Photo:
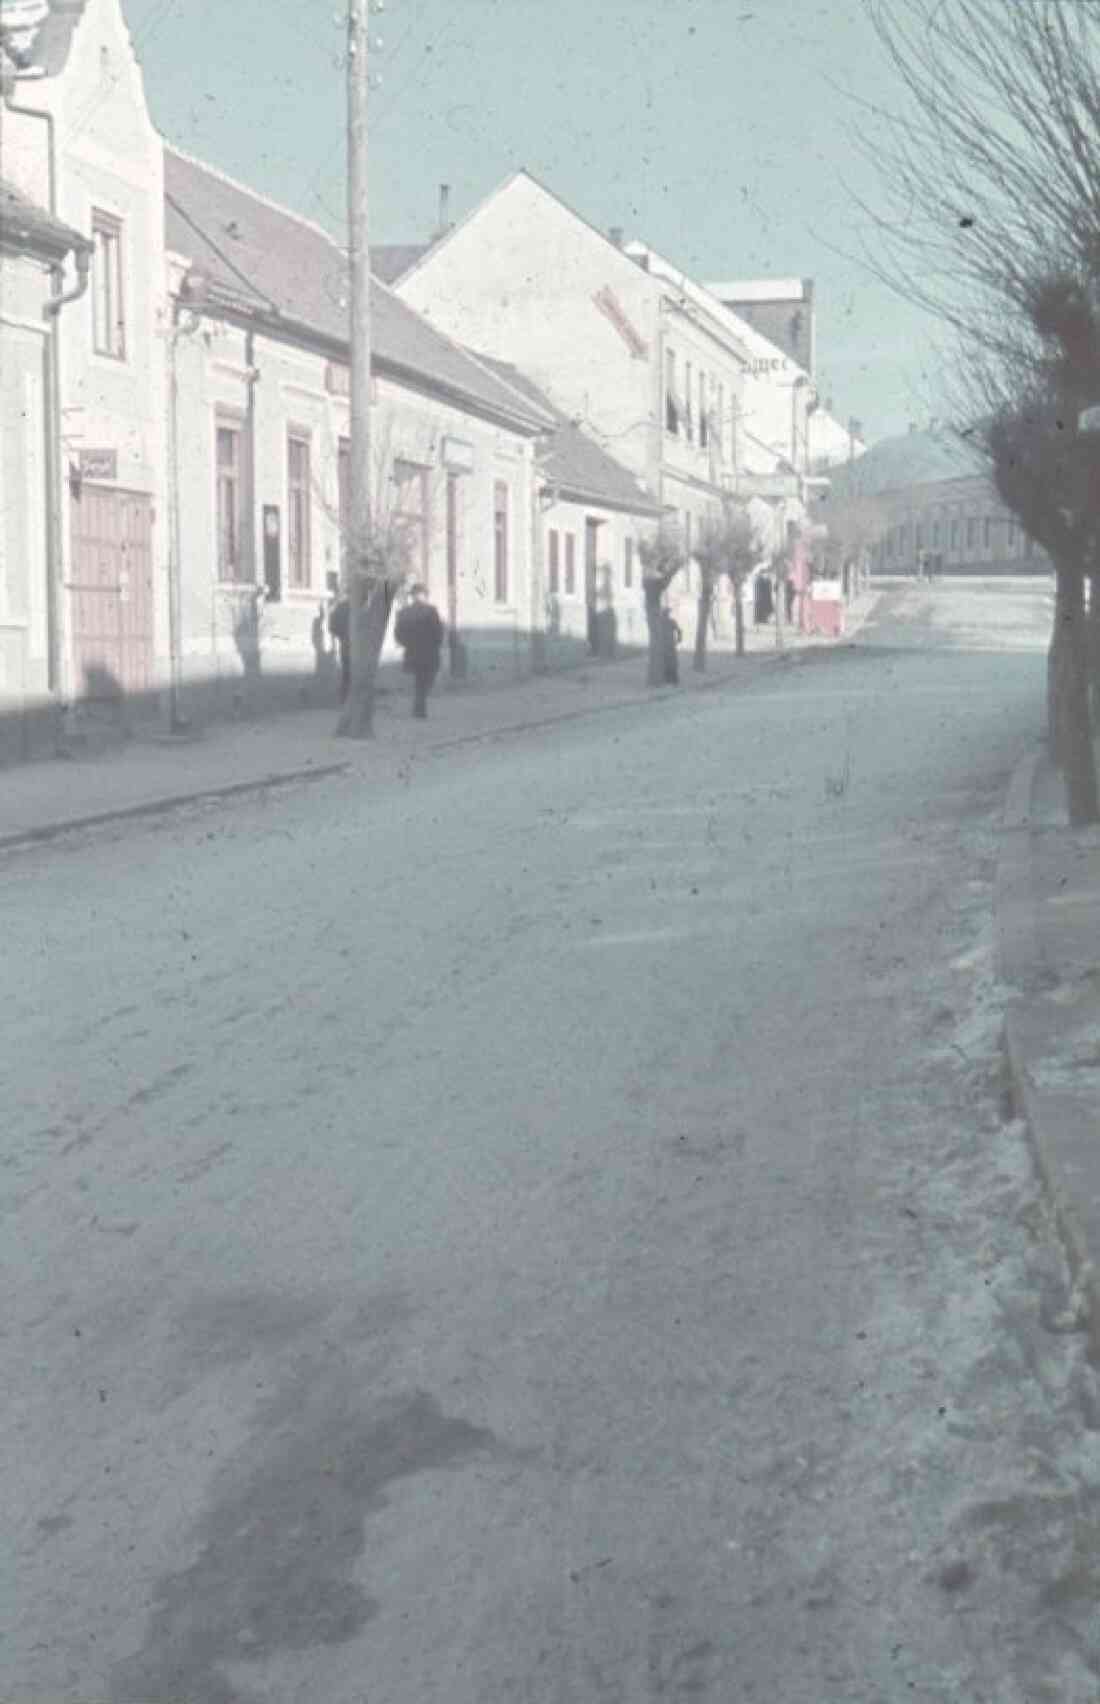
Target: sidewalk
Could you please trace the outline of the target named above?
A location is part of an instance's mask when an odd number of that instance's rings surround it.
[[[351,771],[366,775],[389,772],[414,754],[690,692],[713,689],[737,680],[751,681],[780,658],[848,642],[867,618],[880,594],[866,592],[849,608],[847,632],[839,642],[786,633],[784,653],[776,652],[774,627],[747,630],[745,657],[724,651],[710,654],[704,675],[692,671],[690,647],[681,648],[680,687],[652,690],[645,686],[645,655],[492,685],[453,687],[441,679],[425,723],[412,720],[404,676],[394,673],[377,702],[375,740],[352,743],[335,737],[336,707],[289,711],[255,721],[213,724],[196,740],[177,740],[143,730],[121,748],[95,756],[39,762],[0,770],[0,849],[47,840],[72,829],[166,811],[195,799],[229,796]]]
[[[1016,1106],[1027,1122],[1041,1180],[1053,1207],[1075,1279],[1074,1318],[1065,1320],[1089,1331],[1091,1356],[1100,1359],[1100,1280],[1093,1265],[1100,1252],[1100,827],[1075,830],[1068,827],[1063,783],[1044,752],[1025,759],[1014,774],[1006,805],[996,891],[996,924],[999,972],[1011,991],[1005,1026],[1005,1041]]]

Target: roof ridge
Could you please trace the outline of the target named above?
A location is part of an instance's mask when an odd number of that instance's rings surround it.
[[[313,220],[245,183],[226,172],[173,143],[164,142],[165,151],[204,171],[214,178],[243,194],[259,204],[288,218],[319,236],[343,258],[347,259],[348,251],[323,227]]]

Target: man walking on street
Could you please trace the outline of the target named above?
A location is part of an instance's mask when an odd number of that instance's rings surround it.
[[[404,669],[414,676],[414,717],[425,718],[427,714],[427,695],[439,671],[440,656],[445,630],[438,611],[427,599],[425,587],[418,583],[411,587],[409,601],[398,616],[394,631],[395,640],[405,651]]]

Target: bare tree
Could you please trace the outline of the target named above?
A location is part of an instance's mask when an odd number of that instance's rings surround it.
[[[877,252],[870,267],[899,293],[937,314],[955,333],[961,359],[975,378],[987,406],[967,427],[986,457],[999,494],[1054,561],[1058,587],[1048,675],[1051,747],[1065,771],[1071,821],[1098,820],[1097,789],[1088,689],[1089,637],[1085,621],[1084,583],[1091,575],[1094,605],[1100,603],[1095,518],[1100,492],[1087,475],[1084,447],[1075,442],[1078,408],[1100,396],[1100,326],[1092,286],[1100,256],[1100,9],[1045,0],[1019,4],[981,0],[864,0],[907,99],[904,111],[876,115],[865,139],[878,168],[888,212],[875,218]]]
[[[694,664],[695,669],[705,669],[707,624],[722,576],[728,577],[733,592],[736,654],[743,655],[745,647],[744,616],[742,597],[745,583],[759,557],[759,548],[751,516],[744,507],[727,503],[719,514],[706,517],[700,527],[694,552],[700,567],[700,586]]]
[[[347,599],[349,624],[357,615],[359,644],[351,646],[352,670],[348,693],[341,710],[338,731],[366,737],[372,736],[378,669],[393,606],[404,582],[416,573],[417,531],[421,525],[429,527],[443,481],[434,472],[421,493],[424,509],[423,517],[412,516],[403,509],[401,483],[398,479],[394,416],[389,412],[375,424],[371,445],[370,522],[369,545],[357,576],[353,567],[353,541],[348,520],[319,477],[314,480],[314,495],[340,536],[342,571],[341,596]]]
[[[653,535],[639,540],[638,553],[641,569],[648,638],[648,659],[647,682],[651,687],[664,684],[664,636],[662,630],[662,598],[677,573],[683,569],[687,561],[682,534],[678,526],[670,521],[662,521]]]

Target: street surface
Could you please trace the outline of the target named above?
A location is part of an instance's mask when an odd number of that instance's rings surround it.
[[[899,587],[852,648],[807,654],[736,685],[423,758],[399,781],[327,782],[89,833],[0,862],[4,949],[4,1525],[0,1698],[24,1704],[606,1704],[1096,1700],[1100,1650],[1091,1611],[1100,1585],[1100,1405],[1018,1123],[1008,1121],[998,1049],[1000,1002],[991,964],[991,893],[998,819],[1010,768],[1040,733],[1051,594],[1044,581]]]

